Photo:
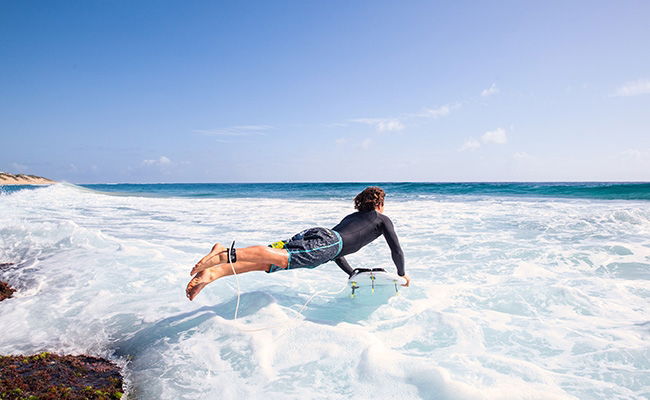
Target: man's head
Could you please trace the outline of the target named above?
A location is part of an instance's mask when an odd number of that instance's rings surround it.
[[[377,187],[368,187],[357,195],[354,200],[355,205],[355,209],[362,211],[369,211],[377,209],[383,209],[385,193],[381,188]]]

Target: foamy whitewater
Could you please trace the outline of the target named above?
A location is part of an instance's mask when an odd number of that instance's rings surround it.
[[[229,276],[206,287],[193,303],[184,294],[191,268],[217,240],[228,245],[235,238],[238,246],[265,244],[288,237],[310,226],[332,227],[352,210],[352,197],[294,198],[257,197],[145,197],[109,194],[71,185],[60,185],[0,194],[0,263],[15,263],[0,268],[0,278],[19,290],[13,297],[0,303],[0,355],[45,351],[103,356],[123,365],[130,398],[145,399],[632,399],[650,399],[650,201],[503,197],[496,196],[406,195],[392,202],[389,190],[385,212],[393,220],[406,256],[412,288],[350,299],[349,292],[317,295],[299,315],[301,306],[317,291],[336,292],[346,284],[346,277],[333,262],[317,268],[269,274],[255,272],[239,276],[241,299],[238,319],[233,319],[237,299],[236,280]],[[382,237],[348,259],[353,267],[384,267],[394,272],[387,244]]]

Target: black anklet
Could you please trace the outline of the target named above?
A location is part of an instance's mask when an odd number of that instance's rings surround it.
[[[235,263],[237,259],[236,253],[236,249],[233,247],[231,248],[226,249],[228,257],[228,261],[231,263]]]

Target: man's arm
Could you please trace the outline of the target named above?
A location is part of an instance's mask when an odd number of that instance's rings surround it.
[[[384,216],[383,233],[387,243],[390,247],[392,259],[395,264],[399,276],[405,276],[404,263],[404,256],[396,234],[392,222],[388,217]]]
[[[352,276],[354,272],[353,271],[353,270],[343,256],[335,259],[336,264],[345,272],[349,275],[347,276]]]

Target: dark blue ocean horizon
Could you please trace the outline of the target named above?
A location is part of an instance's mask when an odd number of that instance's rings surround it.
[[[297,199],[349,199],[368,186],[380,186],[385,190],[389,199],[400,200],[410,200],[420,198],[445,197],[472,197],[539,198],[621,200],[650,200],[650,182],[303,182],[299,183],[166,183],[144,184],[125,183],[109,184],[82,184],[73,186],[114,195],[158,197],[209,198],[274,198]],[[1,186],[0,191],[6,193],[33,188],[29,186]]]

